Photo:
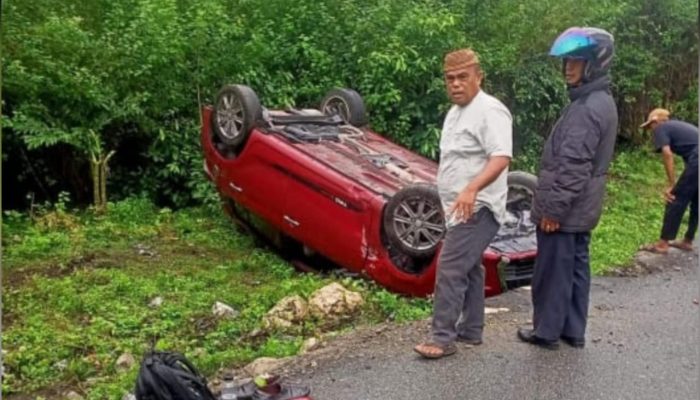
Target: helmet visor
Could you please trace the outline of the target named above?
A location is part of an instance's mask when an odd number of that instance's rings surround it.
[[[572,30],[567,32],[566,32],[556,39],[550,50],[550,55],[555,57],[576,56],[582,56],[585,51],[595,46],[597,42],[591,36],[580,30]]]

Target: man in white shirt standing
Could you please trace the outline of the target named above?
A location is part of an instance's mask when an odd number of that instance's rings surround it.
[[[477,55],[470,49],[460,49],[447,54],[444,61],[444,75],[448,96],[453,104],[444,121],[440,144],[440,161],[437,181],[438,189],[445,215],[447,231],[438,261],[431,340],[418,345],[413,349],[425,358],[439,358],[456,353],[456,340],[475,346],[481,344],[484,321],[484,270],[481,264],[482,253],[492,240],[505,216],[507,192],[507,173],[512,154],[512,117],[507,108],[497,99],[480,90],[483,75]]]

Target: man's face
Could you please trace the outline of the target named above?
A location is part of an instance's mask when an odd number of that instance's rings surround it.
[[[565,65],[564,72],[566,81],[569,86],[577,86],[581,84],[586,63],[586,59],[572,58],[565,58],[564,61]]]
[[[447,92],[450,99],[453,103],[459,106],[464,106],[470,103],[471,101],[479,92],[482,79],[482,74],[480,68],[476,65],[455,69],[445,72],[445,80]]]

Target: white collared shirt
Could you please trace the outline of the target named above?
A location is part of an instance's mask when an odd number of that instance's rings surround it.
[[[468,105],[464,106],[453,105],[445,118],[440,141],[440,160],[437,180],[438,188],[448,227],[456,225],[457,221],[448,212],[459,194],[485,167],[490,156],[503,156],[512,157],[512,118],[508,109],[496,98],[480,90]],[[497,179],[478,193],[474,213],[484,206],[489,208],[499,223],[504,221],[506,211],[507,187],[507,168]]]

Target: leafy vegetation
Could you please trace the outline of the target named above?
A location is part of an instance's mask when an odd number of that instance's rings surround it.
[[[620,152],[612,162],[607,185],[607,197],[599,226],[593,231],[591,243],[591,264],[593,273],[603,273],[615,266],[627,266],[641,244],[648,243],[658,240],[660,234],[665,204],[661,195],[666,184],[666,178],[660,155],[654,153],[648,146],[640,150]],[[677,158],[676,163],[679,174],[682,169],[683,161]]]
[[[90,161],[101,161],[114,150],[106,172],[93,175],[108,178],[106,192],[115,199],[142,194],[162,205],[181,206],[211,200],[211,191],[203,180],[198,143],[199,105],[210,101],[222,84],[235,82],[250,85],[269,108],[290,105],[313,106],[334,86],[354,87],[366,98],[372,127],[425,156],[436,157],[439,129],[447,107],[441,76],[441,59],[447,50],[470,45],[480,53],[486,73],[485,87],[508,105],[514,115],[519,167],[534,169],[544,134],[549,131],[566,99],[559,65],[545,55],[556,34],[573,25],[594,25],[608,29],[616,36],[617,56],[612,73],[624,136],[638,143],[645,139],[637,126],[651,107],[665,105],[680,118],[697,122],[697,4],[690,0],[621,0],[610,2],[587,0],[530,0],[517,3],[503,0],[359,0],[290,1],[284,0],[96,0],[78,3],[68,0],[10,1],[5,7],[2,41],[6,127],[2,142],[7,150],[3,161],[7,182],[17,189],[3,194],[4,204],[25,209],[31,201],[55,200],[59,191],[67,191],[77,204],[89,204],[93,197]]]
[[[115,360],[126,351],[138,357],[155,341],[159,348],[183,350],[207,375],[224,366],[240,365],[260,356],[281,357],[296,354],[304,338],[318,334],[314,326],[305,325],[299,335],[275,334],[265,337],[247,337],[261,327],[262,316],[282,298],[294,294],[306,297],[333,278],[295,273],[291,266],[272,253],[254,246],[251,238],[236,232],[221,211],[203,207],[174,212],[168,209],[158,209],[145,199],[132,199],[110,205],[108,213],[68,212],[62,203],[36,210],[34,218],[15,212],[6,212],[3,221],[3,347],[6,351],[3,394],[26,393],[44,388],[64,385],[81,387],[94,399],[119,398],[134,385],[136,367],[125,373],[116,371]],[[388,293],[370,282],[337,277],[347,287],[363,294],[368,301],[357,323],[371,323],[386,319],[407,320],[427,316],[430,310],[426,300],[407,299]],[[234,320],[218,320],[212,316],[212,305],[217,301],[225,302],[241,313]],[[162,297],[161,307],[152,307],[148,304],[156,297]]]
[[[154,341],[158,347],[182,351],[207,374],[213,374],[220,367],[243,364],[259,356],[281,357],[297,353],[304,338],[318,334],[313,324],[306,324],[298,334],[275,334],[259,339],[249,334],[261,327],[262,316],[284,296],[298,294],[305,297],[333,279],[363,294],[367,301],[361,316],[352,323],[374,323],[388,319],[405,322],[430,316],[431,303],[424,299],[411,299],[389,293],[366,280],[296,273],[291,266],[272,253],[255,246],[251,237],[237,233],[221,210],[202,207],[174,211],[157,208],[147,199],[132,199],[110,204],[108,213],[70,212],[63,201],[34,210],[33,215],[7,211],[3,220],[3,345],[6,350],[3,394],[24,393],[65,385],[82,388],[93,399],[120,398],[133,384],[137,367],[123,373],[116,371],[115,360],[126,351],[139,357]],[[663,207],[660,194],[664,181],[662,163],[648,151],[622,151],[614,161],[608,185],[608,196],[602,221],[594,233],[591,252],[594,273],[602,273],[611,266],[628,264],[638,245],[657,238]],[[233,320],[217,320],[211,317],[211,307],[217,300],[233,306],[241,314]],[[160,307],[148,306],[156,296],[164,300]]]

